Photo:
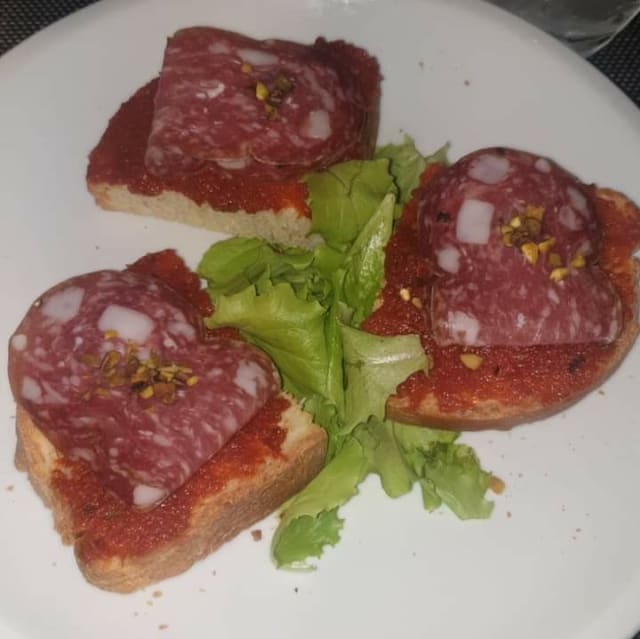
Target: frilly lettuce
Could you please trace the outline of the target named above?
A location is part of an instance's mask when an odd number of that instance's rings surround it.
[[[270,354],[282,376],[285,389],[294,394],[328,433],[327,464],[316,478],[285,505],[272,545],[272,556],[279,566],[305,568],[309,557],[320,557],[325,546],[337,543],[343,523],[337,509],[357,493],[358,485],[368,473],[379,474],[384,491],[393,498],[406,493],[417,483],[421,486],[424,506],[429,511],[444,503],[461,518],[489,516],[492,504],[484,499],[490,476],[481,469],[471,448],[455,443],[456,435],[384,420],[385,401],[408,376],[428,366],[418,335],[379,337],[360,331],[359,324],[370,314],[384,277],[384,252],[398,207],[407,202],[428,162],[445,160],[443,149],[430,158],[421,156],[409,137],[403,143],[380,148],[374,160],[341,163],[327,171],[306,176],[312,215],[312,231],[321,234],[326,242],[314,250],[282,247],[254,238],[233,238],[213,245],[202,258],[197,271],[208,283],[208,291],[216,311],[207,321],[208,327],[235,326],[249,340]]]

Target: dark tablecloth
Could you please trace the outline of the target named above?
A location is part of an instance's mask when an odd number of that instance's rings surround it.
[[[0,55],[39,30],[72,12],[95,2],[97,0],[0,0]],[[640,16],[638,16],[614,41],[590,58],[590,61],[616,84],[640,107]],[[640,639],[640,632],[633,638]],[[640,602],[638,613],[640,618]]]

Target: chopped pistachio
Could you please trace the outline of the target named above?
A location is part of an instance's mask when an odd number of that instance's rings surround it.
[[[535,243],[531,242],[526,242],[520,247],[521,251],[526,259],[531,265],[536,264],[539,255],[539,251],[538,247]]]
[[[571,260],[570,262],[570,266],[574,268],[582,268],[586,265],[586,261],[584,255],[580,254],[576,254]]]
[[[462,353],[460,356],[460,360],[464,366],[472,370],[477,370],[481,366],[483,361],[482,357],[474,353]]]
[[[112,350],[106,353],[101,361],[100,368],[104,374],[109,374],[112,370],[113,372],[120,361],[122,356],[118,351]]]
[[[100,357],[91,354],[85,353],[80,356],[80,361],[85,365],[91,368],[99,368],[101,363]]]
[[[560,255],[556,253],[550,253],[548,257],[548,261],[550,265],[551,266],[555,268],[562,266],[562,261]]]
[[[544,215],[544,208],[539,206],[528,205],[525,210],[525,218],[531,218],[536,220],[541,221]]]
[[[266,101],[269,96],[269,91],[265,84],[259,81],[258,81],[256,85],[255,94],[257,99],[261,101]]]
[[[556,239],[553,237],[549,237],[544,240],[538,244],[538,249],[541,254],[545,254],[549,252],[551,248],[555,245]]]
[[[569,273],[568,268],[564,267],[557,267],[552,270],[549,276],[550,279],[555,282],[558,282],[565,278]]]
[[[149,386],[146,386],[140,391],[139,396],[143,399],[149,399],[154,396],[154,387],[151,385],[147,385]]]

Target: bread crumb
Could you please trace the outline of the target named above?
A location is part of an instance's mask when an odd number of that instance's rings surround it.
[[[160,590],[155,590],[152,594],[152,595],[154,598],[158,598],[163,596],[163,592]]]
[[[168,628],[169,627],[168,624],[160,624],[158,627],[159,630],[164,630]]]
[[[262,538],[262,531],[259,529],[255,529],[251,531],[251,535],[254,541],[260,541]]]
[[[491,475],[489,482],[489,487],[495,494],[499,495],[503,493],[505,489],[505,482],[501,479],[495,475]]]

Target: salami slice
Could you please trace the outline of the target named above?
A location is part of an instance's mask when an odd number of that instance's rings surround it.
[[[195,27],[178,31],[168,40],[156,95],[153,119],[144,162],[150,173],[157,176],[183,171],[192,171],[211,161],[231,171],[245,169],[255,163],[266,165],[328,166],[348,154],[354,157],[366,155],[372,150],[376,132],[379,95],[379,75],[377,62],[363,50],[342,42],[328,42],[321,38],[309,46],[281,40],[257,40],[235,33],[213,28]]]
[[[241,341],[223,338],[201,339],[199,317],[193,308],[170,288],[152,276],[133,272],[101,271],[69,279],[49,290],[31,307],[9,342],[9,376],[14,397],[27,411],[36,424],[65,456],[87,461],[105,486],[139,508],[153,506],[180,486],[260,410],[279,389],[279,378],[271,362],[262,352]]]
[[[435,272],[431,301],[431,318],[434,337],[439,345],[458,344],[473,346],[559,344],[610,342],[616,339],[622,326],[621,302],[612,284],[594,262],[600,233],[589,189],[549,159],[518,151],[495,148],[477,151],[461,159],[432,182],[420,202],[420,245]]]

